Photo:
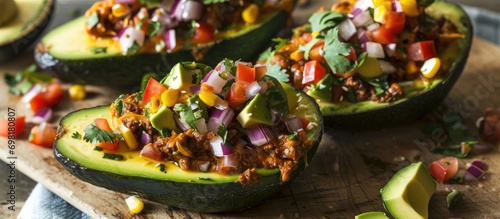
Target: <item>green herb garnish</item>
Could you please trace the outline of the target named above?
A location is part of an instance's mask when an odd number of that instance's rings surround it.
[[[104,153],[103,158],[113,160],[120,161],[124,160],[124,156],[119,154]]]
[[[351,45],[346,43],[340,42],[338,34],[338,28],[333,28],[328,31],[325,38],[324,51],[325,52],[324,57],[328,65],[334,74],[343,74],[351,71],[355,67],[347,57],[351,51]]]
[[[93,123],[84,128],[85,135],[84,133],[83,140],[87,142],[91,142],[94,144],[96,144],[100,142],[113,142],[117,137],[114,133],[103,130],[99,128],[94,124],[96,123]]]
[[[160,171],[166,173],[167,172],[166,169],[166,165],[163,163],[158,163],[154,166],[160,169]]]
[[[81,134],[77,131],[73,133],[72,132],[71,138],[79,140],[82,138]]]
[[[308,21],[311,25],[311,28],[313,32],[320,32],[334,27],[338,25],[338,24],[346,19],[346,15],[342,13],[334,12],[336,11],[324,10],[326,11],[317,12],[312,15],[309,19]]]
[[[266,64],[267,70],[266,76],[267,75],[275,78],[279,81],[284,82],[289,82],[289,76],[286,69],[282,69],[281,67],[282,66],[278,64],[272,65],[269,63]]]
[[[106,53],[107,51],[107,47],[93,47],[92,49],[91,47],[91,52],[94,54]]]

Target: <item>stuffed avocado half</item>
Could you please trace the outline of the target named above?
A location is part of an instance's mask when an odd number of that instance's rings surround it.
[[[317,12],[311,15],[309,23],[294,29],[293,36],[289,39],[282,39],[276,47],[261,54],[258,63],[265,64],[272,70],[267,73],[305,92],[317,101],[324,116],[335,128],[356,130],[377,128],[406,123],[422,116],[441,104],[461,74],[468,57],[473,35],[471,23],[466,13],[459,5],[438,0],[434,1],[403,0],[399,1],[345,0],[334,5],[329,9]]]
[[[37,40],[49,23],[52,15],[55,3],[55,0],[41,0],[37,1],[23,0],[2,0],[0,3],[0,63],[8,60],[24,52],[28,48]]]
[[[122,4],[112,1],[98,1],[81,17],[60,26],[43,37],[35,52],[35,59],[40,67],[65,81],[119,87],[128,87],[136,85],[145,73],[155,72],[161,76],[165,75],[174,64],[189,60],[201,62],[213,66],[224,58],[254,60],[287,23],[295,4],[295,0],[275,1],[190,1],[181,0],[171,1],[136,1],[132,4]],[[111,80],[119,77],[121,80]]]
[[[266,67],[226,59],[213,69],[200,63],[185,62],[175,65],[170,73],[161,80],[150,79],[143,91],[118,97],[111,105],[78,110],[67,115],[61,120],[54,148],[55,158],[71,173],[82,180],[114,191],[136,195],[149,200],[194,211],[207,212],[220,212],[244,209],[256,204],[275,193],[295,179],[310,162],[316,151],[323,133],[323,121],[317,103],[304,93],[265,75]]]

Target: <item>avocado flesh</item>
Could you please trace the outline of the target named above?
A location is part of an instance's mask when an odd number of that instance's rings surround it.
[[[81,17],[67,23],[53,30],[43,37],[41,41],[37,46],[35,53],[35,59],[38,65],[46,71],[65,81],[99,85],[105,85],[113,87],[129,87],[137,85],[145,73],[152,72],[157,73],[159,77],[163,77],[175,64],[185,61],[198,61],[212,67],[225,58],[247,60],[254,60],[284,26],[289,17],[289,13],[282,10],[263,16],[258,23],[248,25],[240,31],[223,33],[218,34],[219,38],[215,42],[203,45],[197,48],[206,52],[201,60],[196,60],[192,53],[192,48],[187,47],[171,53],[143,53],[131,55],[122,55],[119,45],[115,40],[107,38],[91,39],[85,31],[85,18]],[[106,52],[94,53],[92,48],[106,48]]]
[[[463,9],[459,5],[437,0],[424,10],[431,16],[436,19],[443,17],[456,24],[458,31],[465,36],[460,39],[456,39],[455,42],[437,54],[443,63],[448,63],[449,67],[448,71],[443,73],[441,78],[435,78],[426,86],[415,86],[412,81],[400,83],[400,86],[404,89],[405,96],[397,101],[389,103],[379,103],[371,101],[366,101],[355,103],[345,101],[341,103],[329,103],[321,102],[319,103],[321,111],[330,124],[345,129],[354,130],[373,129],[410,122],[424,115],[428,112],[432,110],[442,102],[449,92],[459,77],[466,63],[472,41],[472,29],[471,22]]]
[[[431,198],[436,189],[436,183],[425,166],[421,161],[417,163],[414,163],[398,171],[381,190],[381,194],[384,206],[391,215],[396,218],[412,218],[416,219],[421,218],[428,218],[428,206]]]
[[[51,17],[54,6],[54,0],[15,0],[17,12],[14,18],[0,26],[0,63],[20,54],[26,49],[35,41],[36,41],[48,24]],[[2,8],[0,11],[3,15],[3,10],[15,10],[11,8]]]
[[[284,183],[280,183],[280,173],[278,169],[255,169],[262,177],[255,183],[248,187],[235,182],[239,175],[221,175],[216,173],[183,171],[172,163],[164,163],[166,172],[161,172],[159,168],[154,166],[159,162],[140,157],[139,151],[129,151],[125,145],[121,145],[117,152],[113,152],[124,156],[125,161],[116,161],[102,158],[103,152],[93,150],[93,145],[80,139],[75,139],[71,137],[74,132],[84,133],[83,129],[97,117],[111,119],[109,106],[103,106],[79,110],[66,115],[60,122],[56,141],[54,145],[54,157],[71,173],[83,181],[115,191],[128,194],[138,195],[146,199],[160,203],[201,212],[223,212],[244,209],[260,202],[280,190],[298,176],[311,160],[317,150],[323,131],[323,120],[318,107],[314,100],[303,93],[298,93],[300,109],[293,109],[295,114],[306,118],[317,125],[306,133],[308,138],[315,142],[290,176],[290,180]],[[293,90],[294,94],[299,91]]]

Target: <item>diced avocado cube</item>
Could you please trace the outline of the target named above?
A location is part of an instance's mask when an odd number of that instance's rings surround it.
[[[165,79],[164,78],[163,84],[164,84],[171,89],[177,89],[185,91],[189,91],[189,88],[196,83],[200,83],[199,82],[203,76],[203,72],[199,69],[190,67],[182,63],[177,63],[172,69]]]
[[[160,131],[164,129],[173,130],[177,129],[176,123],[175,123],[174,119],[174,115],[173,111],[169,108],[165,106],[161,106],[155,114],[150,115],[150,121],[152,126],[159,131]]]
[[[395,218],[416,218],[414,219],[423,218],[421,219],[428,218],[428,207],[431,197],[436,189],[436,184],[425,165],[421,162],[417,162],[403,168],[397,172],[381,190],[381,195],[383,202],[383,204],[387,211]]]
[[[253,126],[261,124],[272,125],[272,118],[271,111],[264,96],[259,93],[246,105],[242,111],[238,114],[237,119],[239,121],[243,128],[247,128]]]
[[[383,72],[380,66],[379,62],[377,58],[367,56],[364,60],[356,70],[357,73],[366,78],[373,78],[381,75]]]
[[[315,99],[325,102],[330,102],[331,100],[333,84],[333,78],[330,74],[326,74],[317,84],[312,84],[310,88],[307,93],[307,94]]]

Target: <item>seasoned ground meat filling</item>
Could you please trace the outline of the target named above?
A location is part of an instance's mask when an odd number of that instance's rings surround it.
[[[244,133],[237,128],[238,123],[234,121],[227,127],[227,137],[232,144],[233,155],[225,157],[218,157],[214,156],[210,145],[210,141],[214,140],[215,136],[211,131],[202,134],[192,129],[181,132],[172,131],[168,136],[164,136],[152,127],[148,117],[143,115],[146,110],[135,94],[121,96],[111,107],[112,115],[121,121],[123,125],[129,128],[139,140],[142,130],[153,136],[153,141],[144,147],[152,146],[159,153],[161,153],[161,161],[172,162],[182,169],[188,171],[216,172],[222,174],[240,174],[238,181],[243,184],[248,184],[258,179],[259,175],[255,172],[254,168],[278,168],[281,173],[281,182],[289,180],[292,171],[302,157],[304,157],[307,150],[314,142],[306,139],[304,130],[296,136],[280,135],[279,132],[284,126],[279,124],[273,132],[273,140],[261,146],[257,146],[249,145],[246,133]],[[123,108],[120,113],[117,109],[117,103],[122,105]]]

